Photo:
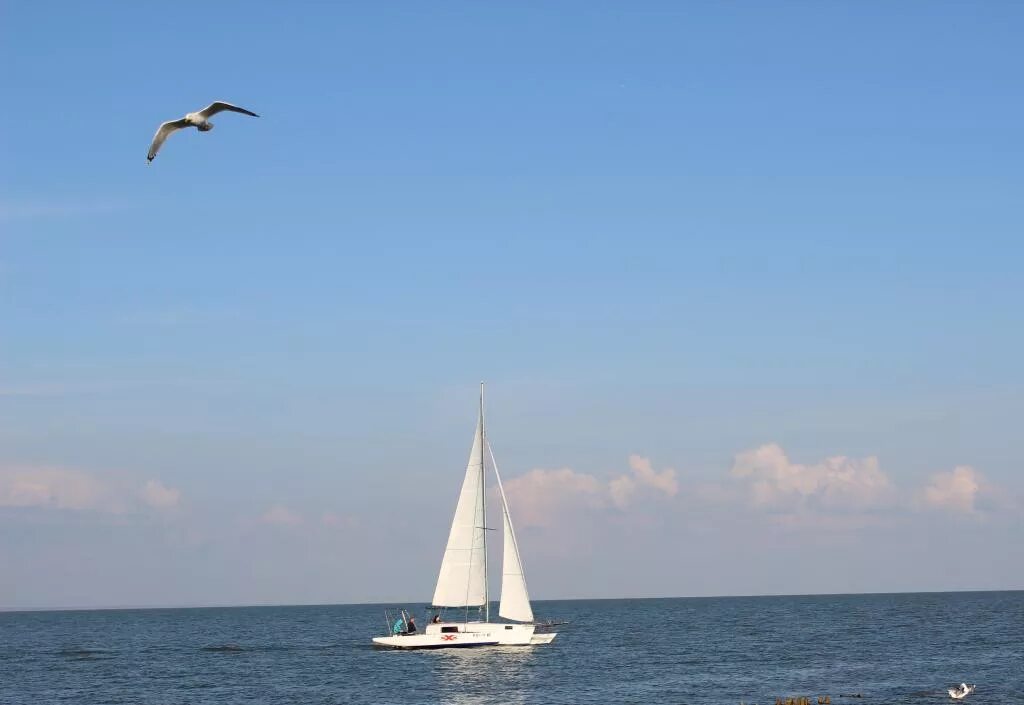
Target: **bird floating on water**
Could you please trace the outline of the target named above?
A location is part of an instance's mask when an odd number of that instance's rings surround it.
[[[961,683],[960,686],[948,689],[949,696],[956,700],[962,699],[975,690],[975,685],[968,685],[965,683]]]
[[[255,117],[260,117],[255,113],[223,101],[215,101],[205,108],[199,111],[186,114],[183,118],[162,123],[154,136],[146,159],[150,162],[154,159],[167,137],[175,131],[189,127],[195,127],[201,132],[206,132],[212,130],[214,126],[208,119],[214,115],[224,111],[228,111],[240,113]]]

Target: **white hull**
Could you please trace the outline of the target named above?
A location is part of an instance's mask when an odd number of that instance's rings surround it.
[[[446,622],[437,624],[429,624],[425,632],[378,637],[373,638],[374,645],[388,648],[409,649],[467,648],[489,646],[526,646],[550,643],[556,637],[555,633],[535,634],[535,625],[480,622],[457,623]]]

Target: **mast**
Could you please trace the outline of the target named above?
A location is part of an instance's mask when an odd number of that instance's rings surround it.
[[[487,550],[486,529],[486,488],[484,411],[483,404],[484,384],[482,380],[480,386],[479,409],[480,422],[479,426],[480,458],[480,500],[482,504],[482,525],[484,530],[483,553],[485,622],[489,622],[489,596]]]

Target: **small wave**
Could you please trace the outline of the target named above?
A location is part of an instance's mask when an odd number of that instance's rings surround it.
[[[201,647],[201,650],[209,652],[241,652],[245,650],[241,645],[231,643],[231,644],[214,645]]]
[[[111,652],[101,649],[71,648],[67,648],[59,651],[59,655],[69,658],[86,659],[107,657]]]

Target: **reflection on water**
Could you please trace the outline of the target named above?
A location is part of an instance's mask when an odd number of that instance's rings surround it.
[[[440,650],[430,655],[435,657],[434,669],[440,701],[446,705],[484,705],[495,702],[496,697],[506,704],[515,705],[527,702],[527,696],[535,687],[536,670],[534,666],[536,647],[510,646],[469,649]]]

